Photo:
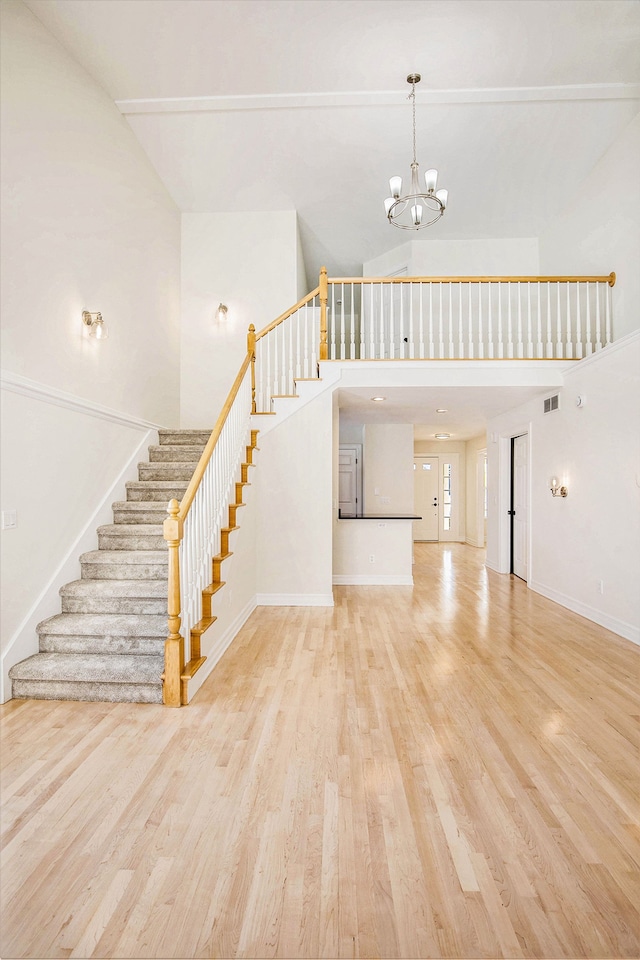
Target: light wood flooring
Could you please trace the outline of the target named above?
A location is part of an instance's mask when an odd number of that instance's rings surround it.
[[[414,587],[336,587],[336,608],[259,608],[189,707],[176,710],[155,706],[13,701],[3,708],[4,817],[2,958],[437,958],[628,958],[640,955],[640,834],[638,816],[640,648],[536,595],[521,581],[485,570],[483,552],[463,545],[417,544]]]

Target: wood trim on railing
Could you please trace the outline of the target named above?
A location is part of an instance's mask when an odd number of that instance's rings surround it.
[[[269,324],[255,335],[256,342],[262,338],[283,322],[317,295],[320,287],[316,287],[313,291],[306,295],[293,306],[275,320]]]
[[[179,517],[184,520],[190,508],[207,466],[230,410],[237,395],[252,358],[252,354],[248,353],[245,358],[214,427],[185,493],[180,503]]]
[[[320,332],[319,355],[319,360],[328,360],[327,325],[328,280],[326,267],[323,266],[320,271],[319,284],[320,314]]]
[[[466,283],[547,282],[606,282],[611,286],[615,285],[616,279],[615,271],[605,276],[479,276],[407,277],[409,276],[372,278],[366,277],[350,277],[328,278],[327,283],[350,283],[357,284],[380,283]]]

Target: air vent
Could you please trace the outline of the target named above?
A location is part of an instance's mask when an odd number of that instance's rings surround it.
[[[544,399],[544,414],[549,413],[555,411],[559,409],[559,395],[557,394]]]

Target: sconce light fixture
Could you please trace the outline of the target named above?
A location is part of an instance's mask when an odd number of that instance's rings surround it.
[[[219,322],[223,322],[227,319],[228,311],[228,307],[224,303],[220,302],[216,310],[215,315],[215,319]]]
[[[568,494],[568,489],[566,485],[561,485],[559,479],[554,476],[550,478],[549,485],[552,496],[566,498]]]
[[[106,339],[108,336],[108,331],[100,312],[96,312],[92,313],[86,310],[82,312],[82,320],[83,324],[90,328],[89,335],[97,339]]]

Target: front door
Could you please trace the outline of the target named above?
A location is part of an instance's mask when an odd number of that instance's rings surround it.
[[[528,581],[528,560],[529,544],[528,525],[529,505],[528,434],[512,438],[512,491],[511,514],[512,548],[512,573],[524,580]]]
[[[437,457],[414,458],[414,511],[423,518],[413,522],[413,540],[418,541],[439,541],[439,474]]]

